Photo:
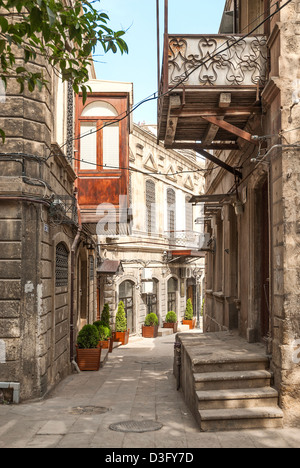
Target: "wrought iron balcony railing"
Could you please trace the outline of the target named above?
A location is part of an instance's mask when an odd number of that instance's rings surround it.
[[[163,65],[168,67],[168,82],[163,85],[174,85],[179,82],[183,81],[184,86],[216,86],[220,87],[264,85],[267,77],[267,42],[265,36],[259,36],[243,38],[236,36],[215,35],[211,36],[204,35],[200,36],[178,36],[169,36],[168,62]]]
[[[193,231],[166,231],[165,234],[169,239],[170,246],[173,250],[180,249],[205,250],[209,250],[209,247],[207,244],[210,238],[210,235]]]
[[[268,79],[267,40],[265,36],[261,35],[245,37],[241,35],[166,35],[165,40],[163,66],[160,87],[160,97],[158,107],[158,139],[164,142],[165,146],[169,148],[180,149],[208,150],[239,149],[238,138],[243,138],[251,142],[251,135],[244,130],[251,115],[261,115],[262,111],[261,101],[261,92]],[[210,158],[208,152],[202,156]]]

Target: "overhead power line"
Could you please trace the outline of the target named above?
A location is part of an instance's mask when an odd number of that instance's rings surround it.
[[[226,41],[216,49],[216,53],[192,68],[189,72],[186,72],[179,76],[183,78],[181,79],[170,89],[167,92],[159,94],[159,91],[157,91],[130,108],[130,109],[121,114],[116,118],[93,131],[87,132],[86,134],[76,135],[73,139],[69,139],[60,147],[63,148],[67,143],[79,140],[91,134],[100,132],[104,128],[112,125],[125,119],[139,107],[144,104],[151,101],[159,99],[171,93],[186,81],[186,79],[190,76],[201,67],[210,61],[215,57],[221,53],[225,52],[238,44],[250,36],[255,32],[270,19],[276,14],[288,5],[293,0],[288,0],[281,6],[279,6],[279,1],[275,2],[272,6],[277,6],[276,10],[269,15],[249,32],[236,40],[230,44],[220,51],[218,50],[226,44]],[[243,29],[245,29],[254,22],[252,22]]]

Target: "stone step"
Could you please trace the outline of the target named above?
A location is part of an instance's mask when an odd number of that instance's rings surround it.
[[[158,336],[163,337],[161,336],[166,336],[174,334],[173,333],[173,329],[171,328],[159,328],[158,331]]]
[[[274,389],[270,387],[264,387],[266,388],[232,389],[220,390],[198,391],[196,393],[198,401],[198,409],[201,410],[236,409],[244,408],[273,407],[277,407],[278,403],[278,392]]]
[[[186,332],[190,330],[189,325],[184,325],[179,323],[178,326],[178,332]]]
[[[208,353],[207,358],[202,354],[201,358],[194,358],[192,361],[192,370],[194,374],[201,373],[224,372],[250,371],[265,370],[269,369],[269,360],[266,356],[252,355],[251,354],[247,355],[233,356],[229,354],[222,359],[213,357]]]
[[[195,388],[196,391],[205,390],[216,390],[240,388],[257,388],[270,386],[271,382],[272,374],[265,370],[260,370],[254,371],[217,372],[201,373],[194,374]]]
[[[246,429],[275,428],[283,428],[283,411],[278,407],[261,407],[259,408],[230,409],[210,410],[200,410],[199,414],[201,430],[209,432],[236,430]]]

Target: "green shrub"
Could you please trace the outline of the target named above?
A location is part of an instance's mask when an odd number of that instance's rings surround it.
[[[77,339],[77,344],[80,349],[90,349],[97,348],[99,340],[99,332],[96,326],[94,325],[85,325],[79,333]]]
[[[169,311],[166,316],[165,322],[168,323],[176,323],[177,321],[177,316],[175,312],[173,311]]]
[[[109,339],[111,335],[111,332],[109,328],[105,326],[101,325],[100,325],[98,330],[99,330],[100,341],[105,341]]]
[[[192,320],[194,315],[193,311],[193,307],[191,299],[188,299],[186,307],[185,316],[185,320]]]
[[[93,323],[97,328],[99,332],[99,340],[101,341],[108,340],[111,336],[111,331],[110,327],[107,327],[103,321],[97,321]]]
[[[106,326],[106,323],[101,320],[96,321],[98,322],[94,322],[94,324],[98,329],[98,330],[102,329],[102,334],[103,332],[103,327],[104,329],[106,339],[111,337],[111,328]]]
[[[103,322],[104,326],[111,328],[110,327],[110,311],[109,304],[105,304],[101,315],[101,322]]]
[[[147,315],[145,319],[145,326],[153,326],[158,325],[158,318],[156,314],[155,313],[151,313]]]
[[[125,312],[125,306],[123,302],[121,301],[120,301],[118,306],[118,310],[116,316],[116,332],[123,332],[127,331],[127,320]]]
[[[205,299],[204,297],[202,304],[201,311],[200,315],[203,316],[204,312],[205,303]]]

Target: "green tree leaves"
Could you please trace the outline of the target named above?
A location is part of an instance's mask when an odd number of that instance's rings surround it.
[[[0,0],[0,78],[7,87],[7,80],[12,78],[16,79],[20,86],[20,92],[24,92],[25,86],[32,92],[37,86],[40,91],[47,82],[44,76],[40,73],[33,73],[29,63],[42,56],[52,66],[55,73],[61,76],[63,81],[72,81],[74,90],[77,94],[81,89],[86,100],[87,88],[84,84],[89,80],[89,68],[93,61],[91,55],[95,49],[96,45],[101,44],[105,54],[110,50],[114,53],[121,52],[121,54],[128,53],[128,47],[123,38],[125,31],[114,31],[108,26],[109,18],[105,12],[99,11],[95,8],[96,2],[85,0],[74,0],[70,1],[60,0]],[[21,56],[23,63],[19,63]]]

